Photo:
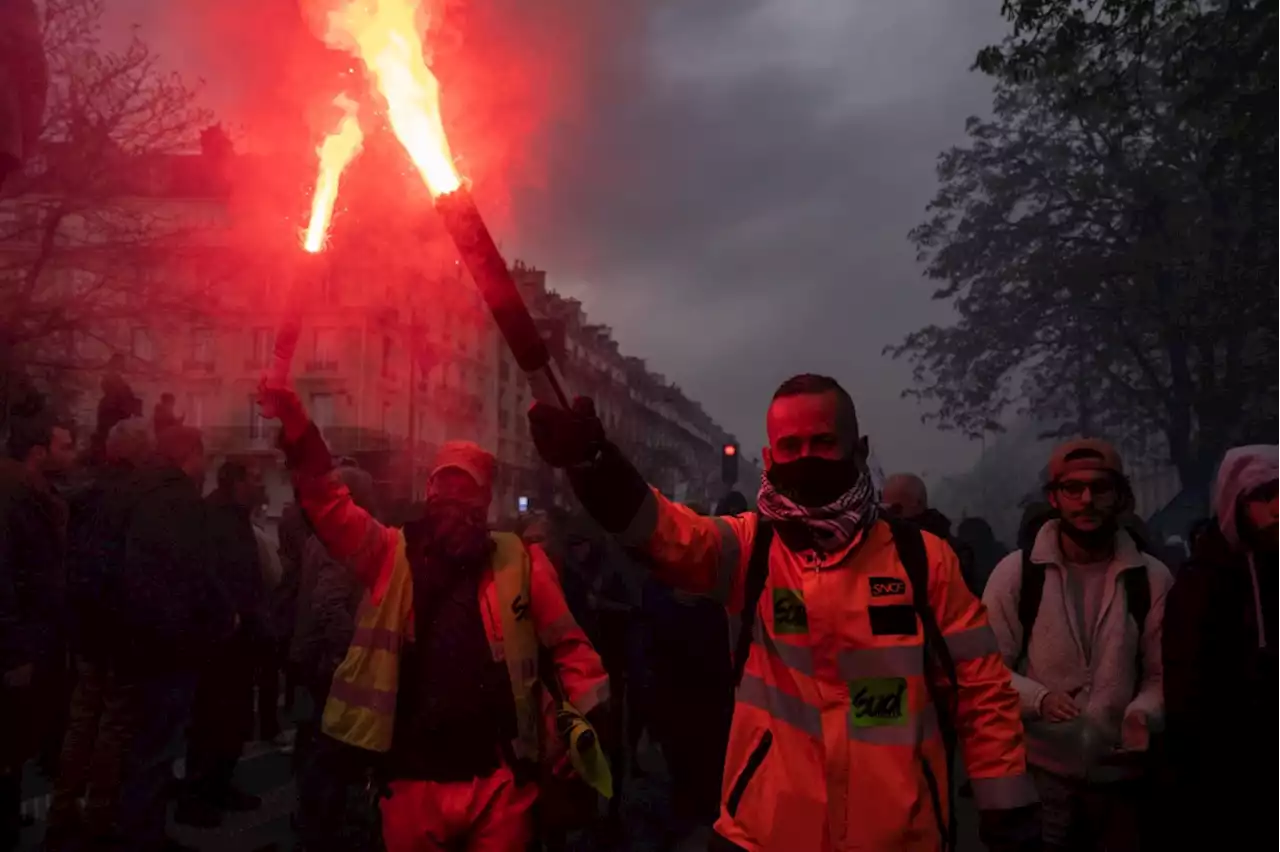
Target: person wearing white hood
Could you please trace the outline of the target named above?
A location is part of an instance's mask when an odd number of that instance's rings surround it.
[[[1176,836],[1185,848],[1274,849],[1277,841],[1274,735],[1277,717],[1276,590],[1280,512],[1277,501],[1279,446],[1257,445],[1228,450],[1219,470],[1213,495],[1216,525],[1198,539],[1194,553],[1167,598],[1163,647],[1168,756],[1176,806],[1168,812],[1179,816]]]

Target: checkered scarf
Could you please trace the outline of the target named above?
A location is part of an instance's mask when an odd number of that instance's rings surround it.
[[[815,549],[825,553],[835,553],[846,547],[875,522],[877,511],[874,488],[869,474],[863,470],[853,486],[833,502],[819,507],[801,506],[776,490],[766,474],[763,478],[757,501],[758,512],[765,518],[779,525],[801,527],[808,535]]]

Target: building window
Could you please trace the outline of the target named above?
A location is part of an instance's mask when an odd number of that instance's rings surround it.
[[[153,347],[150,332],[144,328],[136,328],[132,330],[131,339],[131,354],[137,358],[146,361],[152,360],[153,356]]]
[[[266,437],[266,422],[262,416],[258,402],[258,398],[256,394],[252,394],[248,396],[249,407],[248,432],[250,440],[260,440]]]
[[[184,412],[184,425],[201,428],[205,425],[204,420],[204,400],[201,395],[193,393],[186,394],[186,404]]]
[[[334,426],[334,402],[332,394],[312,394],[310,402],[311,419],[321,431]]]
[[[501,429],[507,429],[509,422],[508,412],[504,409],[500,409],[498,413],[498,424]]]
[[[316,328],[314,335],[314,360],[318,366],[326,367],[336,365],[338,356],[339,337],[338,330],[334,328]]]
[[[260,327],[253,330],[252,356],[252,364],[255,369],[265,368],[269,364],[274,343],[274,336],[273,329]]]
[[[214,338],[212,329],[196,329],[191,340],[191,362],[193,366],[203,368],[212,368],[214,361],[213,350]]]

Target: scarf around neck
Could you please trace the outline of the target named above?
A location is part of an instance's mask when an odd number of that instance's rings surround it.
[[[827,554],[839,552],[846,547],[874,523],[877,517],[877,508],[873,486],[869,475],[864,470],[851,488],[831,503],[817,507],[801,506],[778,491],[764,474],[757,500],[759,515],[783,527],[801,528],[807,535],[814,549]]]

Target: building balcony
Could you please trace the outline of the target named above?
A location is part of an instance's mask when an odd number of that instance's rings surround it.
[[[212,358],[204,359],[188,358],[183,361],[182,368],[183,372],[188,373],[197,373],[210,374],[214,372],[215,366]]]
[[[484,403],[479,395],[449,387],[437,387],[424,392],[421,403],[445,419],[464,422],[476,422],[484,412]]]
[[[331,454],[340,455],[360,452],[385,451],[392,449],[393,445],[404,441],[395,442],[387,432],[363,427],[331,426],[320,430],[330,448]]]
[[[246,426],[208,426],[201,428],[206,453],[210,455],[259,454],[272,454],[276,449],[276,439],[277,427],[273,424],[256,429]]]
[[[206,453],[210,455],[247,454],[274,454],[277,450],[277,427],[273,424],[267,424],[260,428],[245,426],[208,426],[201,429],[205,444]],[[329,426],[320,429],[334,457],[362,452],[385,452],[404,442],[395,440],[385,431],[349,426]]]

